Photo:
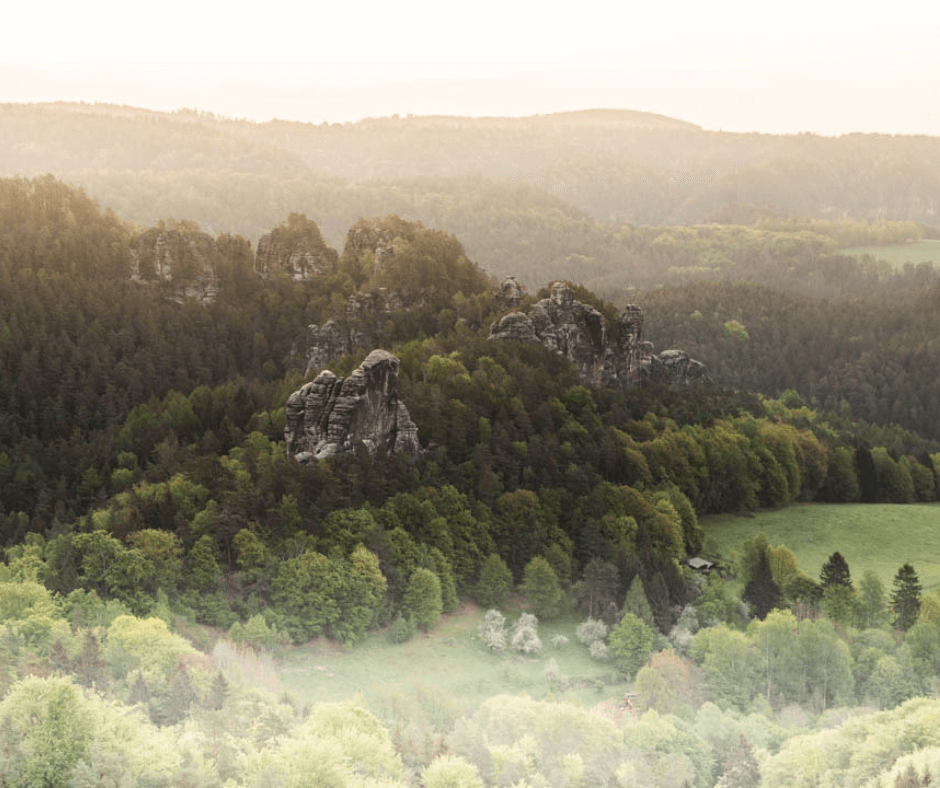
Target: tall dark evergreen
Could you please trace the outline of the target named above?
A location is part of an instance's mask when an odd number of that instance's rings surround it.
[[[892,594],[892,607],[895,616],[894,625],[906,632],[916,622],[920,608],[922,588],[915,570],[911,564],[905,563],[897,572],[894,579],[894,590]]]
[[[820,583],[823,589],[838,585],[844,586],[849,588],[853,588],[849,567],[843,556],[836,550],[825,563],[822,568],[820,576]]]
[[[855,453],[855,459],[860,491],[860,498],[862,502],[870,503],[878,500],[878,483],[875,465],[870,448],[863,443],[858,446]]]
[[[750,605],[753,612],[757,618],[764,619],[769,612],[780,605],[783,595],[781,589],[773,579],[772,573],[766,551],[760,555],[754,577],[748,582],[742,595],[742,599]]]

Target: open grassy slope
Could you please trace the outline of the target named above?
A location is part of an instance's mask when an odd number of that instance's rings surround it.
[[[620,699],[628,686],[610,663],[594,661],[574,633],[580,619],[570,618],[539,624],[539,635],[545,646],[538,656],[523,656],[509,650],[497,654],[486,649],[476,632],[485,612],[469,604],[445,617],[431,633],[420,633],[404,644],[390,644],[385,631],[369,634],[361,643],[344,650],[332,642],[320,641],[290,651],[278,666],[278,675],[286,691],[301,704],[352,698],[361,693],[370,709],[387,721],[409,716],[417,704],[435,727],[444,727],[454,718],[472,713],[484,699],[502,693],[526,693],[533,698],[561,700],[592,706],[608,698]],[[552,681],[545,672],[550,660],[554,658],[561,680]],[[558,634],[568,636],[568,643],[556,649],[551,638]],[[518,612],[507,612],[508,625],[518,617]]]
[[[898,567],[907,562],[912,563],[926,592],[940,586],[940,504],[811,504],[791,506],[780,510],[761,512],[753,516],[717,515],[700,518],[707,537],[713,538],[724,557],[730,557],[732,550],[740,551],[742,542],[763,530],[772,545],[785,544],[793,552],[801,569],[812,578],[818,578],[822,565],[833,552],[838,551],[844,556],[856,582],[868,568],[876,572],[889,590]]]

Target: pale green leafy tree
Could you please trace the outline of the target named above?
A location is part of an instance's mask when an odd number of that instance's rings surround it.
[[[92,732],[85,715],[85,704],[80,689],[65,677],[42,678],[30,676],[15,685],[0,704],[0,720],[5,721],[0,731],[0,785],[11,785],[20,788],[43,788],[68,785],[72,772],[79,761],[88,755],[92,739]]]
[[[445,754],[438,757],[422,771],[422,783],[425,788],[483,788],[483,782],[476,766],[457,756],[450,754]]]
[[[402,607],[403,614],[412,616],[416,627],[426,632],[433,628],[439,620],[443,607],[441,583],[437,575],[433,572],[424,568],[418,568],[412,575],[404,595]]]
[[[612,628],[609,635],[608,646],[610,656],[617,668],[629,676],[634,676],[639,669],[649,661],[654,637],[653,630],[634,614],[628,611],[617,625]]]
[[[123,615],[116,618],[108,628],[104,652],[106,660],[115,676],[121,678],[138,669],[150,679],[168,681],[175,669],[180,658],[198,653],[185,639],[171,632],[163,620],[156,618],[141,619],[131,616]]]
[[[757,672],[759,656],[743,633],[730,629],[725,624],[700,630],[693,638],[690,652],[697,663],[703,666],[716,703],[725,708],[736,707],[743,710],[750,704]]]
[[[540,618],[551,618],[558,614],[563,595],[557,575],[549,562],[543,556],[536,556],[526,565],[521,589],[530,605],[534,614]]]
[[[772,610],[762,622],[756,619],[752,621],[747,630],[748,637],[760,655],[760,676],[763,680],[766,700],[771,703],[792,699],[798,692],[795,688],[799,683],[799,673],[800,663],[797,650],[793,645],[797,632],[797,621],[790,611]]]

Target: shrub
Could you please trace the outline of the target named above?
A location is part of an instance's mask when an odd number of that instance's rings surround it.
[[[413,620],[410,616],[406,619],[400,612],[394,622],[390,625],[388,633],[389,640],[393,643],[398,644],[406,642],[412,638],[415,630]]]
[[[504,650],[506,643],[505,616],[497,610],[490,609],[481,623],[479,627],[479,634],[485,645],[492,650],[499,651]]]
[[[576,634],[580,642],[586,646],[590,647],[595,641],[602,641],[606,638],[608,630],[605,623],[589,617],[587,620],[577,627]]]
[[[606,661],[610,655],[606,643],[602,640],[599,639],[594,641],[590,645],[589,650],[592,658],[599,661]]]
[[[537,628],[538,620],[533,614],[523,613],[513,626],[511,646],[514,650],[524,654],[532,654],[540,652],[543,644],[538,636]]]
[[[551,641],[554,648],[559,649],[566,645],[568,642],[568,638],[560,634],[553,636],[552,641]]]

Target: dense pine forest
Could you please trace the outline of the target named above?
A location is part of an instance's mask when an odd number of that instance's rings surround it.
[[[931,263],[900,267],[843,251],[851,246],[930,238],[933,139],[764,137],[713,134],[672,120],[631,112],[501,121],[390,119],[338,127],[245,123],[196,114],[81,106],[2,107],[3,169],[61,173],[0,180],[0,785],[628,786],[927,785],[940,766],[935,720],[940,662],[940,595],[918,579],[916,554],[899,562],[894,579],[847,565],[836,548],[817,580],[789,549],[756,532],[733,554],[719,554],[706,516],[827,503],[934,507],[940,498],[937,322],[940,282]],[[379,640],[401,649],[470,616],[476,659],[537,668],[546,692],[498,694],[470,707],[447,697],[303,705],[286,686],[272,693],[251,670],[325,641],[354,655]],[[398,394],[419,429],[418,457],[358,451],[301,464],[284,445],[288,397],[321,370],[308,368],[308,327],[330,321],[375,337],[400,360]],[[644,309],[644,334],[658,348],[680,347],[706,364],[709,380],[683,386],[653,377],[619,389],[591,388],[568,359],[540,344],[487,340],[491,323],[507,311],[494,274],[515,274],[531,286],[514,309],[530,309],[558,276],[614,330],[618,307],[633,301]],[[311,276],[259,268],[261,234],[281,244],[306,242],[326,267]],[[590,683],[597,707],[574,702],[582,687],[561,672],[551,650],[605,667]],[[381,319],[352,315],[348,305],[394,291],[401,303]],[[395,239],[384,265],[361,243],[372,227]],[[337,376],[352,374],[369,350],[361,346],[330,361]],[[870,189],[836,181],[867,155]],[[160,274],[161,239],[177,239],[172,277]],[[915,160],[918,176],[891,190],[878,185]],[[814,161],[815,195],[794,185]],[[664,161],[701,177],[666,178]],[[565,144],[564,167],[542,164]]]

